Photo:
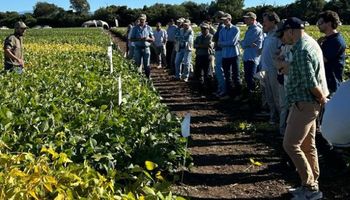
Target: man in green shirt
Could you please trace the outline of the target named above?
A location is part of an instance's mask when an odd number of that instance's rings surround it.
[[[316,123],[316,119],[320,111],[322,105],[326,104],[328,94],[327,83],[326,83],[322,52],[317,42],[304,32],[304,22],[297,18],[293,17],[287,19],[279,31],[283,33],[283,41],[289,45],[293,45],[291,50],[293,58],[288,71],[288,79],[286,83],[286,96],[290,108],[290,112],[287,121],[287,125],[284,137],[283,146],[285,150],[295,165],[301,179],[301,187],[289,190],[294,196],[294,199],[320,199],[324,195],[319,190],[318,184],[319,168],[317,152],[315,143]]]
[[[4,60],[5,70],[7,70],[11,71],[15,69],[15,67],[19,67],[21,71],[24,66],[23,53],[23,36],[27,28],[27,26],[22,22],[20,21],[15,23],[14,28],[15,29],[14,34],[12,34],[5,39],[4,46]]]

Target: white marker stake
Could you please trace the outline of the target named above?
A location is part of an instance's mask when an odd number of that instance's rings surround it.
[[[191,117],[190,113],[187,113],[184,118],[184,119],[181,124],[181,128],[182,136],[186,138],[188,138],[190,135],[190,125]],[[186,150],[185,152],[183,164],[183,167],[185,167],[187,154],[187,152]],[[183,170],[182,173],[181,182],[183,182],[184,172]],[[188,144],[188,139],[186,142],[186,146],[185,148],[187,151]]]
[[[112,46],[108,46],[108,49],[107,54],[109,58],[110,64],[110,72],[112,75],[113,71],[113,64],[112,60],[113,62],[112,57]]]
[[[122,84],[121,77],[119,74],[118,81],[118,105],[120,106],[122,102]]]

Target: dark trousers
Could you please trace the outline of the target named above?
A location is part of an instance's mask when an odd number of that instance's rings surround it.
[[[241,88],[241,83],[239,71],[239,60],[238,56],[234,56],[236,57],[227,58],[223,58],[222,61],[222,65],[224,72],[225,79],[227,91],[232,90],[232,82],[233,82],[235,89],[239,92]]]
[[[170,69],[173,65],[174,67],[174,63],[172,63],[172,53],[174,50],[174,42],[170,41],[167,41],[166,46],[166,64]]]
[[[196,55],[195,64],[194,72],[194,76],[196,80],[200,80],[202,76],[202,72],[203,70],[204,77],[203,77],[205,86],[206,85],[207,87],[209,83],[209,75],[208,75],[210,60],[210,56],[208,55]]]
[[[257,66],[254,61],[244,61],[244,75],[248,90],[249,92],[254,91],[255,87],[254,74],[255,74],[257,70]]]

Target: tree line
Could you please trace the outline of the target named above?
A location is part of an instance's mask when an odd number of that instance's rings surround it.
[[[293,3],[282,6],[269,5],[265,4],[254,7],[244,8],[244,0],[216,0],[206,4],[203,3],[199,4],[192,1],[187,1],[179,5],[161,4],[157,3],[151,6],[145,6],[142,8],[134,9],[123,6],[112,5],[99,8],[94,13],[89,12],[90,6],[87,0],[70,0],[71,6],[71,10],[65,10],[57,5],[45,2],[39,2],[34,5],[32,13],[28,13],[20,14],[16,12],[0,12],[0,26],[5,26],[12,27],[16,21],[21,20],[31,27],[37,25],[48,25],[54,27],[73,27],[80,26],[85,21],[93,19],[103,20],[113,26],[116,18],[119,22],[119,26],[126,26],[137,18],[141,13],[145,13],[148,17],[148,22],[152,25],[158,22],[165,24],[171,19],[176,19],[180,17],[188,18],[195,23],[199,23],[205,20],[210,20],[218,9],[231,14],[234,22],[242,21],[242,14],[248,11],[252,11],[256,13],[260,21],[264,12],[269,11],[274,11],[282,18],[286,18],[290,16],[295,16],[307,21],[311,24],[315,24],[318,18],[318,14],[324,10],[331,10],[336,11],[339,15],[343,24],[350,24],[350,0],[332,0],[328,1],[322,0],[297,0]]]

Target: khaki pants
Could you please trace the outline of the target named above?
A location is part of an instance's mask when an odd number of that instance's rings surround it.
[[[308,102],[300,102],[293,104],[290,108],[290,112],[288,116],[286,129],[284,137],[283,146],[285,150],[292,160],[296,167],[302,182],[302,185],[308,187],[312,189],[318,189],[319,168],[317,151],[315,143],[316,123],[316,119],[320,111],[320,105],[316,103]]]

